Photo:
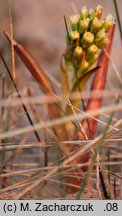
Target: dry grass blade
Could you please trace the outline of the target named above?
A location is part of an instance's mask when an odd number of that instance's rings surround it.
[[[2,174],[7,172],[5,172],[6,166],[6,143],[4,139],[2,141],[1,139],[2,145],[1,145],[0,160],[1,161],[0,164],[1,166],[0,171]],[[1,127],[4,132],[5,129],[5,121],[4,116],[5,110],[4,105],[1,109]],[[3,72],[2,79],[2,97],[4,100],[5,94],[5,75]],[[3,188],[7,187],[8,183],[8,179],[5,177],[3,180],[2,184],[1,182],[1,187]]]
[[[35,128],[37,130],[42,129],[48,127],[55,127],[53,126],[57,127],[58,125],[62,125],[67,123],[68,122],[74,121],[76,120],[76,116],[74,116],[74,114],[72,115],[67,116],[69,117],[64,117],[56,119],[51,121],[47,121],[44,125],[36,124],[35,123],[34,127],[30,126],[21,128],[15,130],[7,131],[9,132],[0,133],[0,139],[3,139],[8,137],[8,138],[23,134],[33,131],[34,131]],[[81,114],[77,114],[77,118],[80,120],[82,120],[87,117],[99,115],[105,113],[110,113],[114,111],[114,112],[117,111],[121,111],[122,109],[122,103],[117,104],[119,105],[111,105],[107,107],[102,108],[102,109],[90,111],[86,113]]]
[[[23,96],[23,100],[24,104],[48,104],[61,102],[66,103],[65,99],[69,96],[66,94],[62,94],[58,96],[56,95],[40,95],[29,97],[26,96],[21,94]],[[72,93],[71,98],[71,100],[78,99],[76,100],[83,98],[85,100],[90,99],[88,98],[93,98],[97,99],[102,97],[104,99],[108,98],[110,99],[115,97],[111,91],[109,90],[93,90],[92,92],[84,91],[83,90],[82,95],[80,92],[76,92]],[[13,103],[11,103],[11,97],[9,97],[9,99],[0,100],[0,107],[14,107],[20,105],[21,105],[21,103],[19,99],[15,98],[13,98]],[[122,97],[122,93],[121,89],[114,89],[113,87],[113,91],[116,91],[116,97]],[[118,120],[114,118],[113,120],[116,120],[114,121]],[[106,117],[108,118],[107,114]]]
[[[5,60],[1,54],[0,52],[0,57],[6,69],[13,84],[15,89],[18,94],[18,96],[21,101],[22,106],[28,119],[31,126],[33,127],[33,122],[30,116],[30,114],[29,114],[25,104],[23,102],[21,95],[15,82],[13,78],[7,65]],[[38,141],[40,141],[40,138],[36,130],[34,128],[34,133]]]
[[[27,192],[32,190],[32,189],[36,187],[41,183],[46,180],[47,180],[56,173],[60,170],[64,169],[65,166],[70,163],[74,161],[75,161],[75,159],[79,156],[83,156],[88,150],[89,152],[89,148],[94,147],[97,145],[100,140],[102,136],[100,136],[98,137],[90,143],[87,145],[83,147],[85,148],[81,149],[79,150],[81,151],[78,151],[70,157],[65,160],[64,161],[62,164],[57,167],[53,169],[49,172],[43,177],[42,178],[38,178],[33,184],[23,190],[16,198],[17,199],[19,199],[24,196]],[[75,185],[77,188],[77,184],[73,184],[72,182],[72,185]]]
[[[16,75],[15,62],[15,55],[14,50],[13,39],[14,35],[13,28],[13,23],[12,12],[10,8],[9,10],[10,24],[10,30],[11,34],[10,32],[12,42],[11,45],[12,59],[12,67],[13,75],[13,79],[16,83]]]
[[[37,122],[40,122],[40,124],[44,124],[44,123],[40,118],[40,116],[36,109],[35,105],[34,104],[30,104],[30,107]],[[53,131],[48,128],[46,130],[48,134],[53,140],[58,141],[57,137],[53,132]],[[30,98],[31,98],[32,94],[31,95],[31,90],[28,86],[27,91],[27,93]]]

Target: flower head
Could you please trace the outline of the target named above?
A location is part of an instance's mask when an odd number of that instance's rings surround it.
[[[69,34],[70,38],[70,45],[72,45],[72,49],[69,54],[70,54],[70,61],[72,62],[74,57],[74,61],[76,65],[76,68],[79,68],[80,73],[87,70],[98,59],[100,51],[105,45],[109,43],[108,35],[108,31],[109,27],[113,25],[115,22],[113,16],[110,14],[104,19],[101,18],[102,14],[102,7],[103,6],[99,5],[95,8],[95,10],[92,9],[88,10],[86,6],[82,7],[80,15],[74,15],[70,17],[70,19],[71,29]]]
[[[72,15],[74,16],[70,16],[70,19],[71,27],[73,31],[77,31],[78,29],[78,25],[77,27],[79,20],[79,16],[77,15]]]
[[[88,18],[84,18],[86,19],[80,20],[79,25],[79,29],[80,33],[83,33],[88,30],[89,25],[90,21],[90,19]]]
[[[89,67],[89,62],[88,61],[84,59],[84,61],[83,59],[81,64],[77,75],[80,76],[80,74],[84,73],[85,72],[86,72]]]
[[[103,38],[101,41],[96,42],[97,47],[100,49],[101,49],[107,44],[110,42],[108,37]]]
[[[87,18],[89,13],[87,7],[85,6],[81,8],[81,12],[80,17],[82,19]]]
[[[91,32],[87,32],[87,30],[83,35],[81,42],[82,42],[82,45],[84,48],[88,46],[87,45],[91,44],[94,40],[94,36]]]
[[[100,30],[95,36],[95,41],[99,41],[103,39],[107,36],[107,34],[104,28]]]
[[[102,6],[100,5],[98,5],[95,10],[94,15],[96,17],[99,19],[101,18],[102,14]]]
[[[74,16],[70,16],[70,20],[71,24],[78,24],[79,20],[79,16],[77,15],[72,15]]]
[[[94,44],[92,44],[87,50],[87,51],[89,54],[93,54],[97,53],[98,49],[98,47]]]
[[[79,40],[80,36],[79,32],[77,31],[71,31],[70,34],[70,36],[73,41],[78,40]]]
[[[115,21],[112,15],[110,14],[108,14],[104,21],[104,27],[106,30],[115,23]]]
[[[102,25],[103,25],[104,21],[99,19],[96,17],[95,17],[92,22],[91,29],[92,32],[94,33],[101,29]]]
[[[82,47],[78,46],[77,46],[74,51],[74,54],[75,58],[80,59],[81,59],[83,55],[83,51]]]

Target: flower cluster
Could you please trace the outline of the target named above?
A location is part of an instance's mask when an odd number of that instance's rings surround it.
[[[74,15],[70,17],[70,22],[71,28],[69,33],[68,31],[68,36],[67,40],[68,46],[72,46],[72,48],[68,53],[68,54],[65,59],[68,62],[73,62],[73,64],[78,72],[78,76],[85,72],[95,63],[98,58],[99,54],[99,52],[108,42],[109,44],[108,35],[108,28],[114,24],[114,20],[111,14],[108,15],[105,19],[101,19],[102,13],[102,6],[98,5],[94,11],[92,10],[88,10],[86,6],[82,7],[80,15]]]

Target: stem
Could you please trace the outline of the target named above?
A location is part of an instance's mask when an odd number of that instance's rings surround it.
[[[73,64],[75,75],[76,81],[78,80],[77,71],[77,67],[76,69],[75,62],[73,57],[73,53],[72,52],[72,58]],[[90,126],[88,118],[86,118],[86,121],[87,123],[90,136],[90,138],[92,138],[92,134],[90,128]],[[83,111],[86,112],[86,107],[83,99],[81,99],[82,104],[83,108]],[[82,131],[82,133],[84,137],[85,139],[86,137],[84,133],[84,131]],[[80,86],[78,85],[79,92],[81,92]]]
[[[91,88],[91,91],[96,90],[104,90],[106,81],[107,73],[109,62],[109,60],[103,50],[100,57],[100,58],[98,62],[98,65],[101,66],[97,71],[93,80]],[[92,110],[96,110],[100,108],[102,104],[102,97],[98,99],[93,98],[89,98],[88,103],[86,109],[86,111]],[[112,45],[113,37],[115,26],[113,25],[109,30],[109,35],[110,43],[105,46],[107,47],[105,47],[108,53],[110,54],[111,49]],[[99,116],[95,116],[96,119],[93,119],[89,118],[90,127],[92,134],[92,138],[95,135],[97,127],[97,120]],[[90,156],[90,152],[91,154],[90,150],[89,152],[82,156],[82,158],[80,157],[76,158],[75,161],[76,164],[89,162]],[[70,183],[78,185],[78,186],[83,184],[84,186],[84,181],[86,182],[83,177],[79,180],[78,180],[75,178],[71,179],[70,182]],[[82,125],[88,137],[89,138],[90,138],[90,134],[88,130],[88,125],[86,120],[85,118],[82,122]],[[83,171],[88,172],[89,172],[89,167],[87,166],[85,166],[80,169],[81,175]],[[79,132],[78,133],[78,140],[84,140],[84,136]],[[108,129],[108,125],[107,127],[103,134],[103,138],[104,138]],[[74,190],[72,187],[72,192],[74,192]],[[109,125],[109,122],[108,123]],[[79,170],[78,171],[79,173]],[[75,191],[76,193],[76,190]]]
[[[1,54],[0,52],[0,57],[2,60],[5,66],[8,73],[13,84],[15,88],[17,93],[18,93],[18,97],[20,98],[22,102],[22,106],[30,123],[33,128],[33,125],[34,127],[33,122],[29,114],[27,109],[22,100],[22,98],[17,87],[16,83],[14,81],[12,76],[6,63],[2,55]],[[41,141],[39,136],[37,132],[37,131],[34,130],[34,133],[36,137],[39,142]]]

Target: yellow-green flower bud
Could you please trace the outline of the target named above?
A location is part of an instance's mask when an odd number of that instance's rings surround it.
[[[79,16],[78,15],[74,15],[70,17],[70,19],[71,27],[73,31],[77,31],[78,29]]]
[[[78,41],[80,37],[80,35],[78,31],[71,31],[70,34],[71,39],[74,41]]]
[[[80,77],[82,73],[86,72],[89,67],[89,62],[85,60],[82,60],[82,62],[80,68],[79,68],[77,76]]]
[[[98,49],[96,45],[94,44],[92,44],[87,50],[88,53],[90,54],[94,54],[98,52]]]
[[[98,50],[97,53],[96,53],[92,56],[93,57],[89,59],[89,66],[93,65],[98,59],[99,55],[99,54]]]
[[[94,44],[92,44],[86,51],[86,57],[87,61],[91,62],[94,58],[95,60],[95,57],[98,52],[98,47]]]
[[[98,59],[99,55],[98,51],[94,56],[94,60],[96,61]]]
[[[82,64],[82,70],[84,71],[88,69],[89,65],[89,64],[85,59]]]
[[[106,33],[105,29],[101,29],[95,36],[95,42],[101,41],[102,40],[107,37],[107,33]]]
[[[115,21],[112,15],[111,14],[107,14],[109,15],[105,18],[103,26],[107,31],[109,28],[110,27],[115,23]]]
[[[96,44],[98,48],[102,48],[107,44],[110,42],[108,38],[109,37],[106,37],[104,38],[100,41],[96,43]]]
[[[100,5],[98,5],[95,10],[94,15],[94,17],[98,17],[96,18],[100,19],[102,15],[102,6]]]
[[[90,19],[93,20],[95,18],[96,18],[100,19],[102,15],[102,6],[100,5],[98,5],[95,10],[94,12],[92,9],[90,9],[89,14]]]
[[[74,51],[74,54],[75,58],[79,59],[80,60],[81,59],[83,55],[83,51],[82,47],[78,46],[77,46]]]
[[[88,11],[88,10],[86,6],[85,6],[81,8],[81,12],[80,17],[82,19],[87,18],[89,14]]]
[[[102,26],[104,22],[103,20],[100,20],[96,17],[95,17],[92,22],[91,25],[91,32],[95,33],[95,32],[99,31]]]
[[[88,18],[84,18],[86,19],[80,20],[79,25],[79,29],[80,33],[83,33],[88,30],[89,25],[90,21],[90,19]]]
[[[88,32],[86,31],[83,36],[82,40],[81,41],[83,48],[85,48],[92,43],[93,43],[94,39],[94,35],[90,32]]]

